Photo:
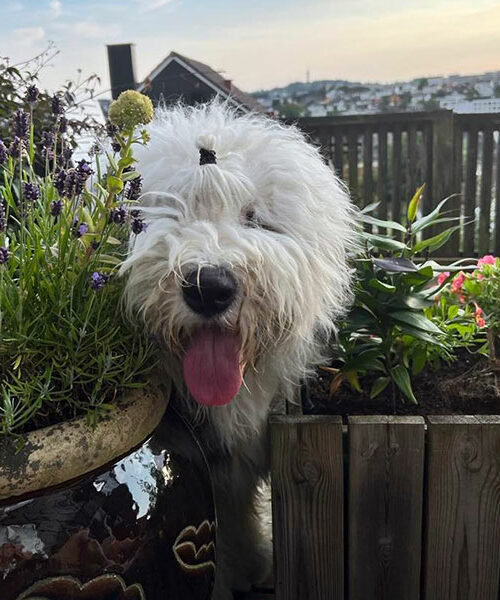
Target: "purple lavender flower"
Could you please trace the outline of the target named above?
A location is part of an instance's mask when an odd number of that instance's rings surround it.
[[[51,103],[51,109],[53,114],[55,115],[59,115],[63,113],[64,111],[64,104],[60,96],[55,94],[52,98]]]
[[[9,259],[10,254],[7,248],[3,246],[0,246],[0,265],[2,265],[6,263]]]
[[[147,224],[143,221],[139,219],[134,219],[132,222],[132,230],[134,234],[139,235],[139,234],[147,229]]]
[[[58,132],[61,134],[63,134],[67,132],[68,124],[66,117],[62,116],[61,116],[59,120],[58,128]]]
[[[8,151],[5,145],[1,139],[0,141],[0,165],[2,165],[6,163],[8,154]]]
[[[7,223],[6,220],[6,213],[4,205],[4,204],[0,199],[0,232],[1,232],[5,231]]]
[[[73,150],[70,146],[66,145],[65,144],[63,151],[62,150],[61,162],[61,166],[67,169],[70,165],[73,154]]]
[[[29,135],[30,119],[30,114],[20,109],[14,113],[13,118],[13,128],[14,136],[19,138],[22,140],[27,139]]]
[[[89,176],[93,174],[93,171],[89,162],[84,159],[81,159],[77,165],[77,170],[79,174],[88,178]]]
[[[97,272],[94,272],[91,277],[91,288],[96,291],[100,291],[107,283],[109,279],[109,276],[105,274]]]
[[[97,250],[100,246],[100,241],[96,240],[92,240],[91,242],[91,246],[93,250]]]
[[[114,138],[114,136],[118,133],[119,129],[115,124],[108,120],[106,123],[106,130],[107,134],[110,138]]]
[[[30,202],[34,202],[38,200],[40,196],[40,191],[39,187],[35,184],[31,183],[25,183],[24,186],[24,199]]]
[[[80,183],[79,180],[79,176],[75,169],[71,169],[67,172],[65,180],[64,191],[65,195],[69,198],[73,197],[77,193],[77,189]]]
[[[77,220],[76,217],[73,223],[73,234],[76,238],[80,238],[87,233],[89,229],[87,224],[83,223],[79,224],[78,218]]]
[[[50,214],[54,217],[58,217],[62,211],[63,206],[63,202],[60,200],[56,200],[51,203],[50,208]]]
[[[127,212],[122,203],[118,208],[115,208],[110,211],[110,221],[113,223],[120,225],[125,223],[127,215]]]
[[[112,148],[115,153],[117,153],[121,151],[121,145],[117,142],[113,142],[111,145]]]
[[[11,157],[17,160],[25,151],[26,150],[24,140],[23,140],[16,136],[12,141],[9,147],[8,152]]]
[[[39,97],[40,92],[38,88],[34,85],[30,85],[29,87],[28,85],[25,95],[25,101],[31,104],[32,104],[36,103]]]
[[[53,132],[49,131],[44,131],[42,134],[42,146],[45,148],[53,148],[55,140],[55,136]]]
[[[56,175],[54,182],[54,186],[61,196],[64,195],[65,191],[65,186],[66,178],[67,174],[65,170],[61,169]]]
[[[143,181],[140,175],[130,181],[127,187],[126,193],[126,197],[130,200],[134,201],[138,199],[141,193],[142,189],[142,185]]]

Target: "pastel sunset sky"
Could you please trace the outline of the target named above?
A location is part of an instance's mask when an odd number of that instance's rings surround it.
[[[81,68],[84,73],[97,72],[103,79],[102,91],[109,87],[105,44],[132,42],[136,45],[137,77],[141,80],[172,50],[209,64],[247,91],[284,85],[292,81],[304,80],[309,68],[311,80],[337,78],[368,81],[396,81],[421,76],[456,73],[466,74],[500,69],[500,2],[495,0],[272,0],[49,0],[0,0],[0,13],[3,35],[0,44],[0,55],[9,56],[13,63],[34,56],[53,40],[60,52],[42,78],[43,86],[54,88]]]

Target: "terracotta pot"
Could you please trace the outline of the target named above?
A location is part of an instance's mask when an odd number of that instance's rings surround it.
[[[0,441],[0,599],[8,600],[210,600],[215,570],[215,515],[210,475],[202,452],[190,429],[173,409],[166,407],[165,394],[142,391],[131,394],[110,417],[91,431],[81,419],[30,433],[21,449],[13,438]]]

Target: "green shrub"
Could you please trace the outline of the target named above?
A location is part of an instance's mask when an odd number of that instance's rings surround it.
[[[370,397],[375,398],[390,385],[395,400],[397,389],[406,400],[417,403],[411,384],[411,376],[420,372],[427,365],[436,365],[443,361],[452,360],[457,348],[475,343],[477,330],[471,316],[462,310],[448,309],[445,299],[435,298],[441,287],[436,278],[446,269],[428,258],[429,254],[441,248],[460,225],[453,224],[457,219],[442,212],[448,199],[442,200],[431,213],[418,217],[418,208],[424,186],[417,190],[409,204],[405,224],[375,218],[371,214],[377,205],[370,205],[360,213],[361,224],[372,226],[377,232],[360,231],[362,247],[355,260],[356,276],[355,301],[348,318],[340,324],[334,348],[335,366],[325,369],[333,374],[330,390],[333,396],[344,380],[359,392],[363,391],[361,378],[369,374],[376,377],[371,386]],[[422,233],[437,224],[446,225],[444,231],[422,240]],[[459,269],[459,265],[451,265],[448,269],[452,271]]]
[[[122,390],[144,385],[155,361],[152,344],[121,316],[120,304],[123,282],[117,275],[117,269],[126,253],[131,227],[134,235],[140,235],[145,226],[138,211],[130,207],[140,195],[140,175],[134,171],[133,145],[144,143],[144,134],[133,126],[123,133],[110,123],[109,129],[115,153],[98,153],[92,166],[86,159],[74,164],[66,151],[68,142],[60,127],[64,114],[62,105],[52,102],[52,128],[46,131],[47,142],[40,152],[34,144],[35,133],[29,112],[17,110],[11,121],[13,141],[8,147],[0,141],[0,434],[16,433],[83,414],[93,421],[112,407]],[[35,172],[34,165],[37,160],[45,167],[42,176]]]

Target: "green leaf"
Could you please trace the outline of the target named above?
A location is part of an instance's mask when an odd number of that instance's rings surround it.
[[[363,392],[362,388],[359,381],[357,373],[353,370],[349,370],[343,373],[344,377],[355,390],[361,393]]]
[[[358,220],[363,223],[368,224],[375,225],[378,227],[383,227],[387,229],[393,229],[401,231],[406,233],[406,228],[402,225],[394,221],[389,221],[383,220],[361,213],[361,216],[359,216]]]
[[[372,288],[384,293],[394,294],[396,291],[396,287],[393,285],[387,284],[375,278],[374,278],[369,281],[369,286]]]
[[[410,202],[408,206],[407,216],[410,223],[414,221],[417,214],[419,202],[420,202],[423,192],[425,188],[425,183],[418,188]]]
[[[120,193],[123,189],[124,185],[122,180],[120,178],[113,176],[108,176],[107,179],[107,188],[108,192],[115,194],[116,194]]]
[[[417,339],[425,342],[431,344],[442,347],[444,346],[438,337],[434,337],[434,336],[422,330],[411,327],[407,325],[400,325],[400,328],[403,334],[411,336]]]
[[[442,334],[443,332],[431,321],[422,313],[410,311],[397,311],[389,313],[389,317],[396,321],[405,323],[416,329],[420,329],[427,332],[437,334]]]
[[[398,387],[405,396],[414,404],[418,404],[417,400],[414,395],[411,384],[410,376],[408,371],[403,365],[399,364],[391,369],[390,373],[393,380]]]
[[[404,273],[417,272],[419,269],[413,262],[408,259],[404,258],[390,257],[392,258],[376,259],[378,258],[373,259],[374,265],[383,270],[387,272],[398,273]]]
[[[427,248],[428,248],[430,252],[433,252],[445,244],[449,239],[454,232],[460,229],[460,225],[459,225],[449,228],[442,232],[430,238],[421,241],[416,244],[413,248],[412,253],[418,253]]]
[[[448,319],[451,320],[458,316],[459,310],[459,309],[458,305],[451,305],[448,309]]]
[[[383,376],[385,377],[380,377],[376,379],[373,383],[370,393],[370,399],[376,398],[387,386],[391,379],[387,376]]]
[[[415,354],[413,358],[412,365],[412,371],[413,375],[418,375],[424,368],[427,361],[427,352],[425,348],[419,348]]]
[[[423,229],[424,227],[433,222],[439,217],[442,208],[446,202],[458,194],[453,194],[439,202],[435,209],[430,213],[426,215],[415,221],[412,227],[412,232],[416,233]]]
[[[400,241],[390,238],[364,232],[361,232],[361,237],[367,241],[371,245],[381,249],[388,250],[400,250],[400,251],[408,249],[407,245]]]
[[[379,202],[373,202],[375,203],[371,203],[363,208],[360,212],[363,214],[366,214],[374,211],[381,203]]]

